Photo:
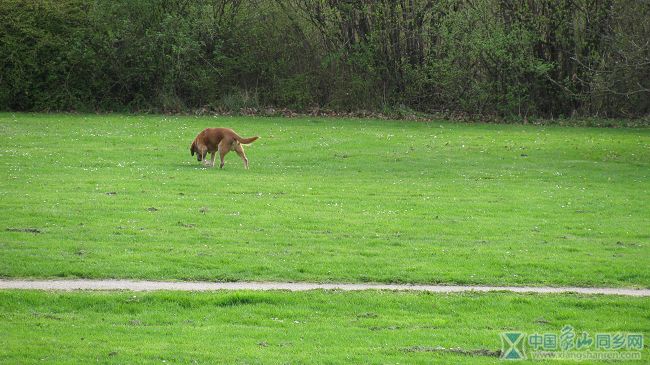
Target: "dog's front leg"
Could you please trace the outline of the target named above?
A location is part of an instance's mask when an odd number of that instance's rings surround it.
[[[211,156],[210,165],[212,167],[214,167],[215,163],[216,154],[215,152],[211,152]]]

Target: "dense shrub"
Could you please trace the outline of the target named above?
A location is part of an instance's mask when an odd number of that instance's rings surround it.
[[[436,1],[414,0],[331,0],[195,0],[111,0],[0,0],[0,110],[161,111],[183,111],[199,108],[237,111],[242,108],[281,107],[304,110],[316,107],[338,110],[385,110],[405,108],[423,112],[446,111],[505,116],[646,116],[650,109],[650,2],[630,0],[614,1],[569,0],[547,1],[448,0]]]

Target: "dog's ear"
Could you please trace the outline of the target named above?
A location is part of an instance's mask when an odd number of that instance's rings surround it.
[[[195,142],[192,142],[191,146],[190,147],[191,156],[194,156],[195,150]]]

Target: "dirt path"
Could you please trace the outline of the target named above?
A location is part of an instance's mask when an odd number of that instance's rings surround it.
[[[319,289],[351,291],[360,290],[404,290],[440,293],[473,292],[484,292],[501,291],[523,293],[572,293],[616,295],[650,297],[650,289],[594,288],[564,287],[519,287],[485,286],[431,285],[382,284],[306,283],[258,282],[171,282],[120,280],[88,280],[84,279],[74,280],[22,280],[0,279],[0,289],[68,290],[120,290],[143,291],[168,290],[193,291],[238,290],[275,290],[302,291]]]

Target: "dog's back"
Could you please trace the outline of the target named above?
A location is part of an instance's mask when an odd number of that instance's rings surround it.
[[[209,151],[213,151],[212,148],[214,145],[214,150],[216,150],[219,144],[223,140],[225,144],[230,145],[236,142],[243,144],[249,144],[253,142],[259,138],[258,136],[247,138],[242,138],[233,130],[229,128],[207,128],[200,133],[203,134],[204,142],[209,149]]]
[[[207,147],[208,152],[213,152],[217,150],[219,144],[226,136],[229,132],[234,133],[231,129],[225,128],[205,128],[196,138],[200,138],[202,143]]]

